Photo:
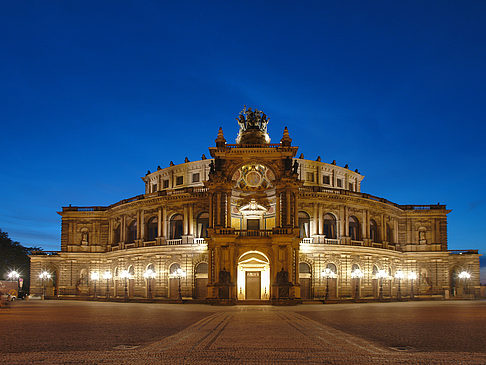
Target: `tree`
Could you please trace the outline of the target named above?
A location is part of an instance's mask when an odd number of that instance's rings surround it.
[[[23,291],[28,292],[30,284],[30,260],[29,255],[34,251],[41,250],[36,247],[24,247],[18,242],[14,241],[9,237],[7,232],[5,232],[0,229],[0,278],[7,279],[7,275],[11,270],[15,270],[19,272],[24,280]]]

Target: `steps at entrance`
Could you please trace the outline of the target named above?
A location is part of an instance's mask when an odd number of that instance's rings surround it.
[[[272,303],[268,300],[239,300],[235,303],[238,305],[269,305]]]

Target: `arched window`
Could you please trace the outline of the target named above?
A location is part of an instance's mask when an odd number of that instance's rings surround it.
[[[377,275],[379,270],[377,266],[375,264],[373,267],[372,274],[373,278],[376,278],[376,274]]]
[[[134,242],[137,238],[137,224],[136,220],[134,220],[128,225],[127,236],[127,242],[130,243]]]
[[[170,222],[170,239],[178,239],[182,238],[183,230],[183,216],[180,214],[176,214],[171,217]]]
[[[337,269],[336,265],[332,263],[328,263],[326,266],[326,269],[328,269],[332,271],[333,273],[337,275]]]
[[[118,244],[120,241],[120,227],[119,225],[114,229],[113,234],[113,244]]]
[[[386,225],[386,241],[390,243],[394,243],[393,230],[388,222]]]
[[[130,278],[133,279],[134,279],[135,271],[134,272],[134,268],[131,264],[128,269],[129,275],[130,273]]]
[[[379,242],[381,241],[379,237],[377,224],[375,220],[371,219],[370,222],[370,238],[372,242]]]
[[[324,219],[323,222],[324,224],[323,233],[326,237],[327,238],[331,239],[335,239],[337,238],[336,231],[337,233],[336,224],[336,219],[333,214],[328,213],[324,215]]]
[[[298,216],[298,221],[300,232],[300,238],[306,238],[310,237],[309,227],[310,223],[310,219],[309,215],[305,212],[303,211],[299,211]]]
[[[197,265],[195,270],[195,274],[207,274],[208,272],[208,264],[204,262],[202,262]]]
[[[311,270],[310,265],[304,262],[301,262],[299,265],[299,273],[304,274],[310,274],[311,272]]]
[[[172,275],[173,275],[177,272],[176,271],[180,269],[181,267],[178,263],[174,263],[170,266],[169,270],[169,274]]]
[[[351,272],[354,272],[356,270],[360,270],[360,268],[358,264],[353,264],[352,267]]]
[[[151,217],[147,223],[147,240],[149,241],[153,241],[156,239],[158,232],[158,218],[156,217]]]
[[[197,237],[201,238],[205,238],[208,237],[207,228],[208,230],[209,224],[209,215],[207,212],[203,212],[198,215],[197,220]]]
[[[350,216],[349,219],[349,237],[352,239],[350,240],[359,241],[361,237],[360,234],[360,225],[358,219],[354,216]]]

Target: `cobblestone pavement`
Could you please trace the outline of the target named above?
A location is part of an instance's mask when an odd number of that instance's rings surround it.
[[[302,306],[290,308],[263,306],[216,307],[198,306],[188,306],[180,311],[208,311],[206,316],[178,332],[151,343],[138,346],[117,346],[109,350],[89,351],[37,351],[0,354],[0,362],[11,364],[35,363],[40,364],[66,363],[93,364],[101,363],[120,364],[184,363],[188,364],[271,363],[279,364],[283,363],[370,364],[486,364],[486,354],[474,352],[420,352],[405,348],[393,349],[361,337],[337,329],[312,319],[302,311],[331,311],[349,310],[345,306],[323,309],[317,306]]]

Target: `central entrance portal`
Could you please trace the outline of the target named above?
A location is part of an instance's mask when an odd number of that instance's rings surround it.
[[[250,251],[245,253],[239,258],[238,265],[238,275],[237,279],[238,291],[238,300],[269,300],[270,296],[270,267],[268,258],[263,253],[256,251]]]
[[[246,298],[244,299],[251,300],[260,300],[261,298],[261,278],[260,271],[246,271],[246,292],[245,290]]]

